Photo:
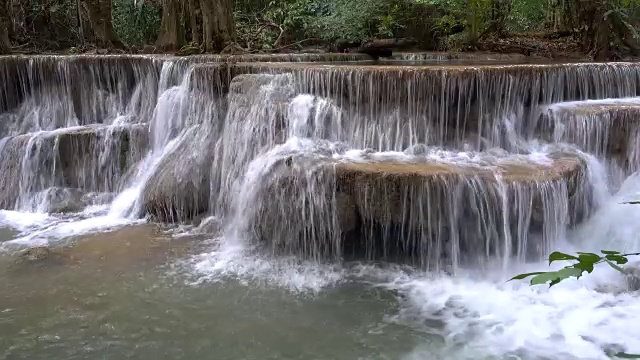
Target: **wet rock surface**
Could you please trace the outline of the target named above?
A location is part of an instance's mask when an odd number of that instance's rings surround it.
[[[89,126],[63,129],[47,132],[21,135],[3,139],[4,143],[0,148],[0,171],[6,185],[16,190],[3,192],[0,197],[0,208],[13,208],[19,200],[20,196],[25,197],[38,194],[52,196],[51,201],[59,197],[53,192],[46,195],[46,191],[49,187],[58,188],[80,189],[84,192],[97,191],[114,191],[129,169],[140,160],[147,147],[147,127],[143,124],[127,126]],[[56,209],[57,205],[53,205],[52,211],[63,210],[66,206]]]
[[[584,64],[548,64],[516,56],[423,53],[394,55],[387,61],[371,62],[362,54],[260,54],[172,56],[128,56],[4,57],[0,68],[26,78],[3,85],[5,90],[25,86],[18,94],[3,97],[0,105],[11,120],[1,131],[13,134],[37,125],[47,133],[10,136],[0,146],[0,166],[8,185],[20,189],[19,194],[2,193],[0,205],[11,208],[24,203],[25,194],[44,194],[50,212],[74,212],[91,201],[79,193],[118,193],[129,175],[136,162],[152,147],[155,165],[144,174],[140,216],[149,215],[157,221],[186,223],[210,214],[225,216],[230,213],[252,162],[294,139],[326,140],[311,151],[325,147],[327,163],[299,163],[295,156],[281,161],[285,169],[266,173],[256,200],[258,237],[294,253],[338,254],[349,245],[371,258],[392,256],[391,252],[421,259],[447,257],[456,262],[457,250],[470,252],[481,246],[486,254],[523,254],[528,233],[543,234],[534,252],[545,253],[551,238],[567,224],[574,224],[589,216],[592,207],[585,160],[574,154],[554,153],[546,164],[521,159],[515,154],[531,151],[525,146],[539,131],[540,106],[569,100],[628,96],[638,93],[640,66],[634,63]],[[483,153],[479,157],[508,158],[498,163],[432,159],[429,146]],[[632,136],[622,139],[630,128],[620,126],[619,131],[599,130],[596,141],[611,137],[607,145],[617,147],[605,153],[630,151]],[[25,110],[32,104],[53,112],[52,120],[36,125]],[[580,135],[565,136],[556,127],[542,130],[555,141],[594,143]],[[573,110],[574,115],[613,113],[606,103],[596,109]],[[379,153],[404,151],[409,161],[381,159]],[[340,159],[347,149],[366,149],[359,160]],[[631,120],[637,110],[618,104],[615,110]],[[42,74],[35,76],[27,71],[31,59]],[[313,240],[300,246],[286,243],[300,238]],[[479,245],[470,239],[497,239]],[[73,85],[74,77],[87,87]],[[164,147],[179,138],[174,148]],[[69,128],[70,124],[93,124]],[[130,124],[106,126],[110,122]],[[66,106],[51,106],[60,101]]]
[[[640,291],[640,262],[636,262],[628,265],[623,268],[623,272],[629,291]]]
[[[412,162],[392,160],[327,161],[311,164],[297,160],[279,166],[259,197],[261,206],[254,219],[259,239],[268,243],[277,251],[342,256],[346,252],[356,252],[367,258],[426,258],[425,253],[436,258],[454,256],[447,250],[454,240],[463,251],[475,252],[478,246],[485,246],[487,252],[513,251],[516,256],[528,256],[531,252],[543,255],[557,234],[545,224],[558,220],[557,216],[566,216],[566,223],[581,221],[566,214],[588,215],[592,209],[589,200],[591,190],[586,180],[586,163],[576,155],[559,153],[542,162],[509,156],[492,164],[459,163],[430,161]],[[523,236],[521,231],[540,233],[541,239],[535,249],[513,248],[506,250],[498,243],[479,244],[477,239]],[[547,209],[569,207],[565,213],[552,213]],[[505,227],[505,216],[510,225]]]
[[[18,253],[16,258],[13,263],[10,264],[8,270],[14,272],[34,271],[40,269],[45,269],[64,265],[70,261],[69,257],[58,250],[54,250],[47,247],[33,247]]]
[[[181,141],[177,144],[175,149],[161,159],[158,165],[159,171],[154,172],[146,183],[142,197],[144,213],[151,215],[155,220],[169,223],[189,221],[195,217],[208,211],[210,198],[210,174],[214,153],[201,153],[194,151],[194,143],[210,141],[206,135],[198,132],[199,128],[193,128],[186,133]]]
[[[40,202],[44,204],[43,210],[48,213],[73,213],[82,211],[88,204],[84,202],[83,198],[84,194],[82,190],[78,189],[62,188],[54,187],[46,190],[41,194],[42,199]]]
[[[629,174],[637,169],[638,155],[640,149],[637,140],[640,134],[640,98],[600,100],[580,103],[571,102],[554,104],[543,108],[537,131],[542,137],[549,141],[562,141],[577,145],[582,149],[601,158],[610,158],[618,164]]]

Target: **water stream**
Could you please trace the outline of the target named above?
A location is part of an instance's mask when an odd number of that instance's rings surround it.
[[[640,353],[640,303],[637,281],[607,267],[577,280],[569,280],[551,288],[506,281],[518,273],[548,269],[545,257],[550,251],[640,251],[636,237],[640,207],[621,202],[640,199],[635,114],[640,115],[640,68],[636,63],[507,65],[493,61],[424,63],[410,57],[378,65],[346,59],[326,63],[306,62],[302,55],[271,63],[259,58],[226,63],[222,57],[37,56],[0,58],[0,74],[15,74],[0,84],[0,359],[180,358],[259,359],[605,359],[618,352]]]

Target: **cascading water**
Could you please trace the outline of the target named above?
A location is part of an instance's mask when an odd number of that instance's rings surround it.
[[[387,321],[442,337],[444,344],[434,358],[498,357],[592,359],[616,349],[640,351],[637,333],[626,331],[636,319],[638,297],[601,289],[610,278],[617,292],[626,288],[619,274],[604,272],[548,290],[500,281],[524,270],[541,269],[539,262],[554,249],[599,250],[596,237],[614,236],[616,248],[637,252],[637,243],[624,240],[631,214],[611,202],[636,193],[637,177],[629,175],[638,169],[636,113],[639,109],[640,67],[636,63],[456,66],[415,64],[405,67],[398,58],[390,65],[290,63],[266,61],[304,61],[304,56],[159,58],[131,56],[83,57],[0,57],[0,74],[15,74],[0,84],[0,209],[0,220],[19,232],[8,244],[20,246],[134,222],[142,218],[168,223],[209,224],[212,217],[224,225],[208,235],[218,239],[211,253],[194,256],[195,274],[201,281],[235,278],[265,279],[281,285],[317,290],[346,280],[376,285],[400,295],[400,310]],[[606,316],[607,301],[616,301],[629,318],[612,322],[562,326],[591,311]],[[423,359],[428,351],[419,346],[406,357]],[[439,56],[421,54],[404,60],[445,60]],[[565,300],[571,290],[583,297],[584,302]],[[610,188],[621,192],[611,201]],[[620,214],[610,227],[611,213]]]

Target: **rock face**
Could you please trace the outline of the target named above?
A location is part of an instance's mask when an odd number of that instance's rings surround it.
[[[41,198],[40,203],[44,205],[40,210],[43,210],[48,213],[72,213],[81,211],[87,204],[84,201],[83,197],[84,195],[81,189],[62,188],[54,187],[43,191],[40,195]]]
[[[501,159],[487,158],[485,162],[428,160],[424,157],[411,160],[385,159],[374,153],[367,158],[335,161],[326,159],[314,165],[293,160],[280,166],[261,194],[257,203],[264,204],[254,219],[259,238],[270,243],[274,251],[301,254],[314,257],[337,256],[355,256],[373,259],[410,258],[427,262],[445,257],[454,258],[463,253],[476,253],[480,247],[488,254],[500,255],[506,253],[525,258],[530,252],[543,254],[550,250],[552,242],[567,224],[580,220],[567,214],[584,216],[591,210],[590,191],[586,181],[586,163],[574,154],[552,153],[543,163],[525,155],[511,155]],[[537,233],[542,239],[531,247],[511,239],[526,239],[528,233]]]
[[[534,137],[531,118],[539,114],[539,105],[581,99],[635,96],[640,89],[636,82],[628,79],[637,78],[640,68],[639,64],[527,64],[507,65],[503,64],[441,65],[391,65],[349,64],[343,65],[312,63],[308,64],[290,63],[235,63],[236,71],[251,73],[293,73],[299,91],[331,99],[342,108],[349,121],[341,124],[344,138],[340,139],[358,149],[372,148],[379,150],[401,151],[417,143],[460,148],[469,135],[486,139],[494,146],[511,150],[508,137],[501,126],[506,115],[524,120],[516,122],[514,130],[526,140]],[[621,86],[599,86],[608,83],[615,83]],[[384,150],[378,147],[384,143]]]
[[[112,192],[117,192],[133,166],[148,149],[152,164],[137,179],[145,183],[140,212],[162,222],[187,222],[211,215],[226,222],[228,216],[274,251],[319,258],[408,259],[422,265],[460,263],[459,259],[525,257],[529,254],[548,255],[553,240],[562,237],[565,228],[589,215],[593,206],[586,159],[566,141],[605,158],[618,156],[638,165],[635,119],[640,113],[632,101],[565,103],[576,100],[636,96],[640,91],[640,65],[636,63],[584,64],[523,64],[524,59],[496,58],[471,59],[463,54],[396,54],[392,62],[372,64],[363,54],[297,54],[245,55],[197,55],[188,57],[134,56],[7,57],[0,59],[0,74],[16,74],[0,86],[0,181],[12,191],[0,191],[0,207],[34,210],[33,199],[43,198],[49,212],[72,212],[90,201],[105,203]],[[555,144],[531,154],[532,141],[542,137]],[[87,192],[105,194],[105,199],[87,199]],[[124,122],[139,122],[151,125],[107,126]],[[434,66],[429,60],[460,60]],[[398,59],[420,62],[400,65]]]
[[[640,263],[632,263],[628,265],[623,268],[623,272],[627,285],[629,291],[640,291]]]
[[[200,128],[194,127],[185,133],[172,151],[162,158],[159,163],[156,171],[147,182],[143,194],[143,208],[144,212],[151,215],[155,220],[172,223],[189,221],[198,215],[208,211],[210,199],[210,175],[213,158],[213,151],[204,153],[197,152],[198,144],[209,141],[205,133],[199,133]]]
[[[629,98],[617,100],[603,100],[579,102],[569,102],[554,104],[543,108],[536,132],[549,141],[562,141],[577,145],[582,149],[599,157],[612,159],[617,163],[629,174],[637,169],[640,152],[640,145],[637,140],[640,135],[640,98]]]
[[[147,128],[144,124],[130,126],[101,126],[68,128],[47,132],[21,135],[3,139],[5,144],[0,144],[0,172],[5,184],[17,191],[3,192],[0,198],[0,208],[13,208],[21,197],[25,199],[32,195],[53,187],[80,189],[84,191],[114,191],[130,167],[141,159],[147,146]]]

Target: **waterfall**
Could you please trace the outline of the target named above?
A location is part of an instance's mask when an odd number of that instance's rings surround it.
[[[0,58],[0,173],[5,186],[0,192],[0,208],[24,212],[77,213],[100,202],[102,217],[133,220],[141,218],[170,223],[197,222],[208,215],[227,220],[222,235],[239,243],[256,244],[275,254],[289,254],[319,261],[356,259],[409,262],[424,268],[455,271],[461,263],[481,266],[490,259],[500,259],[504,265],[545,256],[569,229],[587,219],[603,202],[603,192],[619,187],[625,177],[637,170],[636,127],[633,123],[638,107],[640,68],[637,63],[533,64],[505,65],[497,63],[450,65],[439,54],[402,55],[388,64],[374,66],[357,55],[196,56],[187,58],[134,56],[13,56]]]

